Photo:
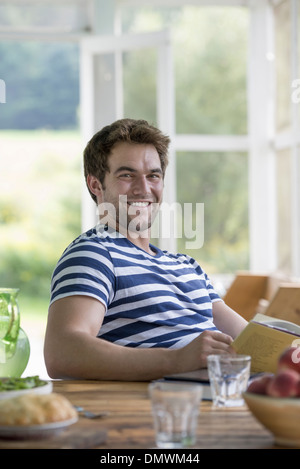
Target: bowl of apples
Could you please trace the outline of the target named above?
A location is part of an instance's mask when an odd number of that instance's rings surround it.
[[[296,347],[289,347],[281,354],[278,360],[277,369],[275,374],[265,373],[252,380],[243,396],[248,407],[257,420],[274,435],[274,440],[277,445],[291,447],[300,447],[300,346]]]

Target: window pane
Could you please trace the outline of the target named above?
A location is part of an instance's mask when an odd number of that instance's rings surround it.
[[[183,213],[182,237],[178,239],[178,250],[187,253],[198,260],[209,273],[233,273],[237,270],[248,268],[248,173],[247,155],[243,153],[212,153],[180,152],[177,156],[177,199],[181,206],[185,203],[192,203],[194,219],[188,218],[188,213]],[[195,219],[196,207],[200,203],[204,203],[204,245],[193,249],[187,249],[188,237],[195,228],[197,220]]]
[[[177,133],[228,134],[240,134],[247,133],[246,114],[246,83],[247,39],[248,17],[243,10],[227,8],[185,8],[175,35],[176,85],[176,109]]]
[[[142,49],[144,50],[127,52],[123,54],[123,68],[124,98],[124,115],[132,118],[145,119],[152,123],[156,122],[156,80],[157,58],[157,51],[154,49]],[[146,56],[148,60],[144,60]]]
[[[186,6],[181,8],[172,9],[160,8],[131,8],[127,7],[123,9],[123,32],[140,32],[170,28],[172,37],[174,54],[176,105],[176,133],[229,134],[247,134],[246,74],[248,29],[248,9],[244,8],[218,7],[202,7]],[[129,94],[134,87],[135,96],[139,96],[138,103],[145,99],[143,92],[143,83],[134,82],[128,82]],[[140,67],[144,67],[143,60],[149,57],[145,54],[141,58]],[[129,60],[125,67],[135,66]]]
[[[1,148],[0,195],[0,284],[20,288],[20,294],[30,298],[34,301],[40,298],[48,305],[50,279],[58,258],[65,248],[80,232],[80,188],[82,183],[81,166],[81,137],[77,131],[54,131],[42,129],[34,131],[0,131]],[[46,310],[38,311],[42,315]]]
[[[8,41],[2,40],[0,44],[0,78],[6,82],[6,105],[0,104],[0,129],[33,129],[42,128],[55,129],[78,128],[79,86],[79,57],[78,45],[73,43],[32,41]]]

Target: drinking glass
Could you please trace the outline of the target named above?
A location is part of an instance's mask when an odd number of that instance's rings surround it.
[[[242,393],[246,390],[250,374],[251,356],[243,355],[216,354],[207,356],[207,364],[210,383],[213,402],[214,406],[219,407],[231,407],[240,406],[244,404]]]
[[[150,383],[149,389],[152,406],[156,443],[157,447],[162,448],[185,448],[195,445],[197,430],[197,422],[200,403],[202,396],[202,387],[197,384],[188,384],[159,382]]]

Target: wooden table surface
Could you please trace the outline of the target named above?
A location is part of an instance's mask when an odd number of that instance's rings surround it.
[[[116,449],[154,449],[155,445],[153,423],[147,388],[149,383],[141,382],[120,382],[76,381],[61,380],[53,382],[53,391],[64,394],[72,404],[82,406],[87,410],[96,412],[107,411],[108,415],[100,419],[91,420],[79,415],[79,421],[54,438],[50,438],[37,441],[22,441],[0,440],[0,448],[89,448]],[[275,448],[272,435],[259,423],[255,419],[246,407],[226,409],[213,409],[210,401],[201,401],[199,419],[196,449],[252,449]]]

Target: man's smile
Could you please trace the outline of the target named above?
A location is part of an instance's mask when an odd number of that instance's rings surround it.
[[[149,202],[144,201],[146,202],[138,201],[130,201],[132,202],[128,202],[127,201],[128,205],[138,207],[140,208],[147,207],[152,203],[148,201]]]

